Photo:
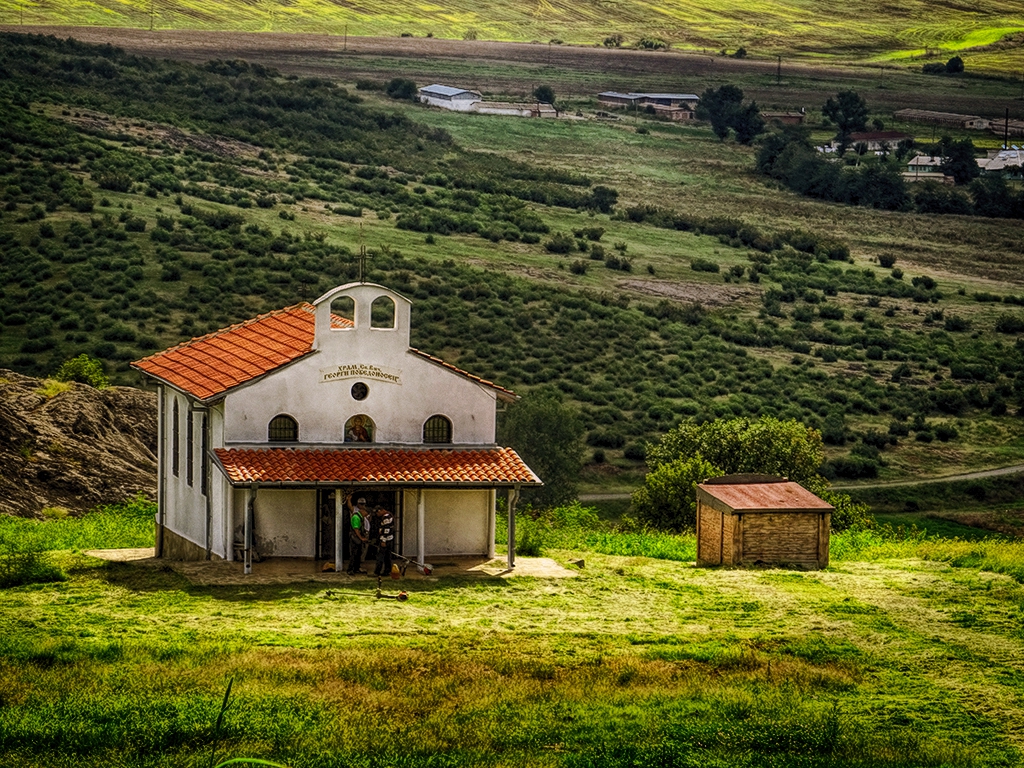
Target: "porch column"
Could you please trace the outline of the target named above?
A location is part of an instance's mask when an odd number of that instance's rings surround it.
[[[244,561],[243,574],[251,574],[252,570],[252,552],[254,517],[254,513],[256,494],[256,488],[253,486],[246,491],[246,499],[244,523]]]
[[[507,566],[509,570],[513,569],[515,565],[515,509],[519,496],[519,487],[517,483],[509,489],[507,506],[508,512],[508,527]]]
[[[495,555],[496,521],[496,490],[492,487],[489,491],[488,535],[488,546],[487,557],[493,559]]]
[[[343,535],[347,535],[347,527],[345,524],[344,495],[340,487],[335,490],[335,572],[340,573],[343,569],[344,565],[343,560]]]
[[[425,489],[421,488],[417,492],[417,558],[419,563],[425,563]]]

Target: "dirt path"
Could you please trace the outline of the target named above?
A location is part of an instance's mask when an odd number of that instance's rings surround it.
[[[1024,472],[1024,464],[1006,467],[932,478],[921,478],[881,483],[863,484],[836,484],[831,487],[836,490],[853,490],[911,486],[938,483],[946,483],[1015,474]],[[631,493],[594,493],[592,494],[580,494],[579,498],[580,502],[589,502],[615,500],[625,500],[631,497]]]
[[[1000,476],[1024,472],[1024,465],[1015,465],[1013,466],[940,477],[867,484],[839,484],[833,485],[833,489],[840,490],[869,489],[921,485],[935,483],[945,483]]]

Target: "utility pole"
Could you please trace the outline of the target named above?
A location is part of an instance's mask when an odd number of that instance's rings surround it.
[[[155,10],[154,6],[155,0],[150,0],[150,25],[149,29],[151,32],[154,28],[154,22]]]
[[[777,64],[777,86],[781,86],[781,54],[776,58],[778,59]]]
[[[347,22],[344,27],[344,43],[343,50],[347,52],[347,26],[348,28]]]

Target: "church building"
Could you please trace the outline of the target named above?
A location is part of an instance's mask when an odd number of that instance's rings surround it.
[[[159,438],[157,556],[173,559],[242,559],[249,573],[252,558],[285,557],[333,561],[338,571],[349,557],[348,504],[360,498],[394,513],[396,524],[395,551],[421,563],[438,556],[494,556],[496,496],[508,493],[510,542],[514,542],[514,507],[520,488],[541,482],[514,450],[496,445],[496,410],[518,399],[514,393],[409,346],[411,301],[380,285],[358,282],[334,288],[312,303],[297,304],[186,342],[132,364],[157,383]],[[508,554],[509,568],[514,565],[514,544]]]

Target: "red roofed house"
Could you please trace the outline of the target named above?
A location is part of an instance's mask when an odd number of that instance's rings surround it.
[[[351,495],[396,513],[396,551],[423,562],[426,556],[494,555],[496,492],[507,490],[512,509],[520,487],[541,482],[513,450],[495,445],[496,405],[516,401],[514,393],[410,347],[410,302],[395,292],[371,283],[353,283],[332,289],[315,301],[279,310],[187,342],[132,364],[157,382],[159,437],[157,555],[173,559],[244,559],[247,573],[253,548],[261,556],[332,560],[338,570],[349,555],[345,500]],[[514,564],[514,547],[509,548],[509,567]]]

